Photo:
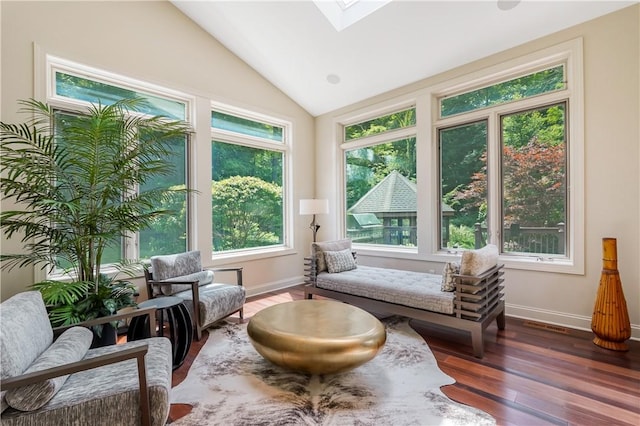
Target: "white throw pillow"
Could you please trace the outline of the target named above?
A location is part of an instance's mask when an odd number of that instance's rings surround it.
[[[480,249],[463,251],[460,266],[460,274],[462,275],[477,276],[497,265],[499,253],[497,246],[490,244]]]
[[[334,251],[326,251],[324,252],[327,269],[329,273],[337,273],[352,270],[357,268],[357,265],[350,249],[344,249],[346,250]]]

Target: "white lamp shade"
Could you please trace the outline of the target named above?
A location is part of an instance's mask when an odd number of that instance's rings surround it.
[[[329,212],[329,207],[327,199],[300,199],[300,215],[326,214],[330,213]]]

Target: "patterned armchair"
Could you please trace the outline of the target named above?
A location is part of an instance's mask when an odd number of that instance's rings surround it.
[[[190,313],[193,321],[196,334],[195,339],[200,340],[202,331],[216,322],[238,311],[242,321],[243,318],[243,306],[246,299],[246,294],[243,284],[241,267],[202,269],[200,251],[189,251],[189,252],[167,255],[154,256],[150,259],[151,267],[145,270],[148,298],[167,296],[174,296],[182,298]],[[236,271],[236,284],[214,283],[214,272]]]
[[[1,411],[0,422],[3,426],[16,425],[54,425],[67,424],[90,425],[165,425],[169,411],[169,395],[172,377],[171,344],[167,338],[157,337],[89,350],[94,334],[86,327],[139,315],[149,315],[155,319],[154,308],[136,310],[130,313],[99,318],[78,326],[52,329],[41,294],[35,290],[16,294],[0,305],[0,368]]]

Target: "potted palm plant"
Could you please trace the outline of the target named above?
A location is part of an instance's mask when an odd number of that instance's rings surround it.
[[[139,99],[127,99],[108,105],[92,105],[80,113],[63,113],[46,104],[33,100],[20,101],[22,111],[30,118],[22,124],[0,123],[0,178],[2,198],[15,200],[16,209],[0,212],[0,228],[8,238],[19,237],[23,243],[23,253],[0,254],[1,267],[8,269],[30,265],[41,267],[55,273],[56,279],[34,284],[48,305],[52,325],[66,325],[109,314],[125,306],[135,304],[132,296],[135,288],[131,283],[104,274],[102,268],[104,251],[120,247],[122,239],[150,226],[157,217],[173,213],[163,207],[163,202],[177,192],[186,192],[184,187],[134,191],[157,178],[173,172],[168,142],[177,136],[184,137],[188,129],[186,123],[137,113],[144,101]]]

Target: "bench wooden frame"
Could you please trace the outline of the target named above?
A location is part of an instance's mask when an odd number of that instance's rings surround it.
[[[336,299],[362,308],[371,312],[394,314],[411,318],[455,329],[470,332],[474,356],[482,358],[484,354],[483,332],[495,318],[499,330],[505,329],[505,309],[503,287],[503,265],[499,265],[477,276],[454,275],[455,281],[454,314],[444,314],[349,294],[317,287],[317,278],[315,261],[307,257],[305,270],[306,274],[305,298],[310,299],[315,295]]]

